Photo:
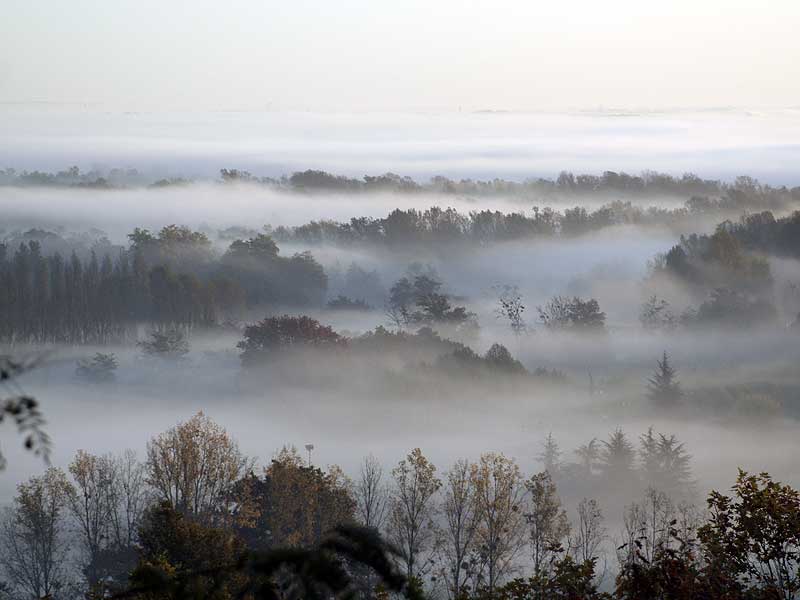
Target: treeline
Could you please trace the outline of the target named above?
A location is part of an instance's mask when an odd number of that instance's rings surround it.
[[[726,222],[720,226],[729,232],[745,249],[777,256],[800,257],[800,211],[795,211],[791,215],[776,219],[769,210],[755,214],[744,214],[738,222]]]
[[[300,243],[309,245],[330,244],[345,246],[364,244],[383,246],[400,246],[408,244],[421,244],[430,245],[458,243],[480,245],[507,241],[582,235],[621,225],[650,225],[675,226],[700,216],[713,215],[723,217],[738,209],[707,198],[692,198],[681,208],[669,209],[653,206],[645,208],[618,200],[591,211],[579,206],[561,211],[548,207],[541,209],[535,206],[531,212],[471,211],[467,215],[449,207],[444,209],[437,206],[422,210],[412,209],[396,209],[383,218],[355,217],[346,222],[327,220],[314,221],[298,226],[265,227],[266,231],[280,242]],[[228,234],[220,231],[222,238]]]
[[[137,228],[130,236],[130,247],[100,256],[93,249],[87,259],[81,259],[74,251],[67,259],[59,253],[44,255],[37,240],[22,244],[13,250],[0,243],[0,340],[6,343],[34,343],[103,344],[136,339],[138,326],[143,324],[156,329],[178,327],[188,331],[197,326],[210,326],[237,315],[245,308],[276,304],[317,305],[322,304],[327,288],[327,278],[321,266],[306,252],[283,258],[274,242],[266,236],[234,241],[222,256],[216,255],[207,236],[184,227],[168,226],[156,234]]]
[[[577,195],[611,194],[634,197],[677,196],[715,199],[733,208],[760,205],[766,209],[775,209],[800,199],[800,188],[773,187],[746,176],[737,177],[733,183],[704,179],[690,172],[678,177],[646,170],[637,176],[623,172],[605,171],[601,175],[579,174],[563,171],[555,179],[536,177],[519,182],[500,179],[483,180],[463,179],[456,181],[443,176],[434,176],[427,182],[418,182],[409,177],[389,172],[381,175],[366,175],[362,178],[354,178],[311,169],[276,178],[256,176],[245,170],[224,168],[220,170],[219,183],[249,183],[303,192],[324,191],[353,192],[386,191],[414,193],[423,192],[481,196],[495,195],[543,198]],[[0,185],[29,186],[52,186],[119,187],[149,185],[156,188],[193,182],[181,177],[176,177],[154,181],[135,169],[111,169],[107,171],[94,170],[84,173],[75,165],[68,169],[54,173],[35,171],[17,171],[12,168],[0,169]]]
[[[640,487],[628,489],[617,535],[606,527],[607,510],[595,499],[586,496],[568,511],[560,493],[561,479],[552,471],[553,441],[549,436],[540,459],[544,470],[525,475],[515,459],[490,451],[473,460],[459,459],[441,473],[418,447],[388,470],[370,455],[351,478],[336,466],[316,467],[310,445],[307,458],[286,446],[263,468],[257,468],[222,427],[201,413],[150,439],[144,462],[130,452],[102,456],[79,450],[66,472],[53,468],[19,485],[12,506],[3,514],[0,565],[10,594],[58,599],[78,596],[146,598],[319,598],[335,596],[382,599],[390,589],[415,599],[438,597],[482,600],[534,598],[609,599],[677,598],[742,599],[793,598],[799,588],[797,547],[800,542],[800,493],[763,475],[740,474],[731,494],[710,493],[707,513],[661,487],[666,482],[689,481],[688,456],[676,439],[650,430],[641,436],[639,453],[626,457]],[[617,432],[602,447],[598,474],[618,481]]]
[[[672,312],[669,303],[655,294],[642,307],[641,321],[648,329],[671,328],[680,324],[691,326],[699,325],[744,327],[767,323],[775,323],[779,314],[769,256],[795,256],[800,250],[796,235],[800,220],[800,212],[776,221],[770,212],[756,215],[746,215],[737,223],[723,222],[712,235],[699,235],[681,236],[680,242],[665,253],[656,256],[650,265],[649,286],[653,289],[666,282],[677,283],[699,301],[697,308],[688,307],[679,315]],[[799,307],[790,281],[783,293],[784,318],[789,321],[795,320]]]

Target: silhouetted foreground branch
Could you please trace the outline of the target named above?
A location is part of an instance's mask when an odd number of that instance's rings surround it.
[[[355,525],[339,525],[314,549],[280,548],[263,552],[248,552],[234,563],[210,569],[176,572],[154,565],[139,566],[132,576],[133,587],[110,597],[114,600],[151,597],[182,599],[212,598],[220,591],[225,581],[235,578],[242,580],[236,597],[268,600],[289,599],[320,600],[334,598],[348,599],[357,597],[358,591],[355,573],[367,569],[373,572],[386,592],[398,593],[412,600],[420,600],[424,598],[418,586],[411,584],[392,564],[391,556],[397,552],[391,545],[387,544],[375,530]],[[199,579],[215,582],[211,586],[195,584]]]
[[[14,422],[20,434],[24,436],[24,447],[49,463],[51,440],[43,429],[45,422],[36,399],[25,393],[16,381],[16,377],[40,364],[40,357],[25,361],[15,359],[9,356],[0,356],[0,384],[8,388],[11,395],[0,400],[0,424],[7,418]],[[0,470],[6,466],[6,460],[0,452]]]

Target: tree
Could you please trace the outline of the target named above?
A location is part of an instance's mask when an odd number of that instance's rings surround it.
[[[676,538],[672,534],[676,512],[675,506],[671,499],[665,493],[650,487],[645,492],[643,499],[639,502],[634,502],[626,508],[623,518],[625,539],[623,544],[618,549],[618,559],[622,567],[631,563],[646,564],[652,563]]]
[[[388,491],[383,482],[383,469],[378,461],[372,454],[364,459],[360,468],[359,478],[354,487],[354,494],[357,514],[362,525],[380,531],[385,521],[388,503]]]
[[[411,267],[408,274],[413,277],[413,281],[407,277],[403,277],[392,286],[387,304],[386,314],[391,323],[400,328],[413,324],[420,325],[448,325],[459,327],[475,323],[475,314],[467,311],[465,307],[452,307],[449,295],[439,292],[442,284],[432,272],[422,274],[418,272],[412,273]]]
[[[365,527],[376,532],[382,531],[386,518],[389,505],[389,491],[384,482],[383,469],[376,457],[371,454],[363,460],[360,469],[359,476],[353,487],[353,495],[355,502],[357,520]],[[362,593],[367,597],[373,596],[377,582],[370,571],[355,574],[360,576]]]
[[[601,444],[596,438],[592,438],[589,442],[579,447],[575,452],[579,459],[580,464],[586,475],[591,475],[600,467],[601,451]]]
[[[698,531],[710,577],[721,586],[734,587],[738,585],[753,586],[763,591],[763,597],[773,597],[792,600],[800,594],[800,493],[789,486],[775,481],[767,474],[752,475],[740,470],[730,497],[715,491],[708,497],[709,520]]]
[[[558,444],[550,431],[542,445],[542,449],[540,453],[537,457],[544,467],[544,470],[548,472],[552,478],[558,475],[561,468],[561,457],[562,453]]]
[[[486,365],[494,372],[503,372],[510,375],[520,375],[527,374],[527,371],[520,361],[516,360],[511,354],[506,347],[495,342],[487,351],[483,358]]]
[[[444,564],[442,574],[447,586],[447,592],[450,598],[462,598],[469,580],[475,573],[475,565],[470,564],[473,560],[474,544],[477,531],[479,515],[477,509],[475,482],[471,476],[471,469],[469,463],[463,459],[455,462],[447,474],[444,487],[444,496],[442,511],[444,516],[443,547]]]
[[[475,576],[491,593],[497,586],[500,580],[512,570],[514,561],[525,544],[524,533],[524,503],[525,490],[520,470],[515,461],[497,453],[487,453],[480,456],[479,462],[471,466],[471,477],[475,490],[477,522],[476,546],[481,569]]]
[[[113,463],[110,457],[98,457],[79,450],[69,467],[70,472],[75,482],[75,493],[70,496],[70,506],[72,514],[79,526],[86,562],[85,576],[90,587],[95,587],[101,579],[102,575],[97,569],[101,552],[110,540],[109,530],[112,512],[115,508],[115,495],[113,489],[115,476]]]
[[[562,330],[580,332],[592,332],[596,333],[605,331],[605,313],[600,311],[599,304],[595,299],[584,300],[578,297],[569,298],[562,296],[555,296],[543,306],[537,307],[541,323],[549,330]]]
[[[89,381],[98,383],[103,382],[110,382],[116,380],[115,372],[118,367],[118,362],[114,353],[101,353],[97,352],[91,359],[84,359],[79,361],[76,370],[77,375]]]
[[[139,536],[139,561],[131,575],[130,582],[134,589],[151,585],[155,579],[165,591],[161,594],[147,595],[151,598],[191,597],[196,598],[231,598],[244,591],[247,581],[245,574],[231,568],[245,557],[245,547],[232,532],[201,523],[188,517],[168,503],[164,502],[148,510],[144,517]],[[167,593],[180,580],[185,580],[181,594]]]
[[[349,524],[355,521],[356,502],[350,491],[351,484],[339,467],[331,466],[325,471],[305,463],[295,449],[284,447],[264,471],[263,480],[248,475],[237,487],[231,497],[233,503],[239,506],[251,504],[252,522],[239,527],[242,536],[253,548],[273,548],[277,547],[310,548],[319,546],[324,536],[340,525]]]
[[[51,467],[43,475],[30,478],[27,482],[19,484],[12,506],[6,510],[2,524],[3,535],[0,541],[3,550],[0,559],[3,567],[15,588],[24,595],[37,598],[58,596],[70,582],[67,567],[68,554],[67,523],[66,517],[69,499],[73,490],[62,471]]]
[[[397,547],[408,579],[419,579],[429,571],[432,563],[430,556],[434,548],[436,529],[434,519],[436,512],[434,497],[441,487],[441,481],[435,476],[436,468],[422,453],[419,448],[414,448],[391,472],[394,485],[390,493],[388,521],[387,525],[389,538]]]
[[[569,520],[558,496],[556,486],[549,471],[544,471],[531,477],[525,484],[529,499],[529,510],[524,514],[529,530],[529,541],[531,552],[534,577],[544,573],[549,573],[555,560],[564,550],[563,543],[569,534],[570,530]]]
[[[603,517],[602,512],[596,500],[584,498],[579,502],[577,509],[577,523],[569,540],[569,554],[573,556],[577,562],[582,563],[597,559],[600,546],[606,537],[606,529],[603,525]]]
[[[553,567],[549,573],[541,573],[525,579],[521,578],[514,579],[497,589],[493,597],[499,600],[611,600],[609,595],[598,591],[594,582],[595,578],[595,560],[580,562],[568,555],[554,561]]]
[[[271,317],[263,320],[257,324],[245,327],[244,339],[236,345],[242,352],[240,356],[243,366],[247,367],[260,365],[266,361],[292,349],[313,348],[340,348],[345,346],[347,341],[329,326],[322,325],[316,320],[307,316],[294,317],[286,315],[279,317]]]
[[[603,447],[601,457],[601,469],[604,475],[612,481],[618,482],[627,478],[632,472],[635,455],[633,447],[625,434],[621,429],[618,429],[611,434],[608,441],[603,441]]]
[[[135,452],[128,450],[118,456],[110,455],[98,456],[79,450],[69,467],[73,479],[75,492],[70,497],[70,509],[79,529],[84,555],[83,572],[90,587],[101,594],[99,586],[120,585],[127,579],[127,574],[135,564],[134,546],[137,540],[137,531],[148,500],[144,484],[144,466],[136,460]]]
[[[185,333],[175,326],[166,328],[162,331],[152,331],[149,335],[149,339],[138,342],[137,344],[146,355],[171,360],[182,360],[189,352],[189,345]]]
[[[657,407],[664,408],[674,407],[683,397],[683,393],[680,384],[677,379],[676,371],[669,361],[669,357],[665,351],[661,360],[657,360],[657,367],[653,375],[648,381],[648,388],[647,393],[648,397]]]
[[[669,493],[685,495],[689,490],[692,483],[690,463],[691,457],[686,450],[684,444],[679,442],[674,435],[668,436],[656,432],[651,426],[640,438],[640,446],[641,468],[648,485],[654,486],[664,490]]]
[[[251,463],[239,450],[238,445],[223,428],[200,412],[190,419],[151,439],[147,446],[147,481],[154,489],[161,500],[167,502],[178,511],[189,515],[210,519],[214,514],[225,510],[224,502],[225,496],[232,486],[247,470]]]
[[[513,334],[518,337],[527,331],[527,326],[523,315],[526,307],[523,303],[517,286],[506,286],[498,286],[495,288],[498,293],[498,306],[495,311],[498,318],[507,320]]]
[[[653,295],[641,306],[639,319],[644,329],[651,331],[662,330],[669,330],[674,329],[677,324],[677,320],[675,315],[669,308],[669,303],[665,300]]]

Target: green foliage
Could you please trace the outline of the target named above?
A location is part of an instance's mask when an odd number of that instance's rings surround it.
[[[708,497],[709,521],[698,530],[710,578],[722,580],[730,587],[756,588],[766,597],[792,599],[800,595],[800,492],[787,485],[775,481],[766,473],[751,475],[740,471],[730,497],[715,491]]]
[[[584,562],[577,562],[569,555],[555,561],[551,572],[543,572],[526,579],[522,578],[515,579],[498,588],[491,594],[486,594],[486,599],[497,600],[610,600],[611,596],[605,593],[599,592],[595,583],[596,560],[592,559]],[[477,598],[484,598],[481,594]]]

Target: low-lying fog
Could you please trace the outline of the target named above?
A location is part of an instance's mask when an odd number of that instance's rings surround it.
[[[201,410],[225,426],[247,452],[265,463],[283,444],[315,443],[315,462],[339,464],[354,475],[362,458],[370,452],[391,466],[411,448],[420,445],[443,470],[458,457],[474,458],[483,451],[499,450],[517,458],[529,473],[539,468],[535,458],[547,433],[552,432],[571,461],[572,450],[594,437],[603,438],[620,426],[634,439],[651,425],[686,442],[701,491],[730,484],[739,468],[768,471],[787,481],[800,481],[800,470],[795,459],[797,422],[768,414],[731,417],[727,407],[721,416],[658,415],[641,406],[646,382],[663,350],[669,352],[686,389],[765,382],[796,385],[800,350],[795,333],[781,331],[644,333],[638,325],[638,311],[646,293],[642,285],[649,259],[676,243],[674,234],[656,229],[622,226],[577,238],[501,244],[459,253],[385,252],[319,247],[311,249],[328,271],[356,262],[366,270],[376,269],[387,289],[415,259],[433,266],[450,293],[477,315],[482,329],[469,345],[482,353],[494,342],[502,342],[531,371],[541,366],[563,370],[572,381],[568,389],[538,390],[510,395],[465,387],[457,397],[434,386],[404,395],[374,393],[382,386],[380,373],[353,373],[326,387],[310,387],[268,378],[258,390],[242,384],[236,334],[193,340],[188,362],[181,366],[152,366],[133,348],[54,348],[43,367],[21,379],[24,389],[41,399],[55,446],[54,463],[65,466],[79,447],[99,453],[130,447],[143,453],[148,438]],[[554,336],[537,325],[535,308],[557,293],[597,298],[608,319],[609,336],[600,340]],[[389,323],[382,309],[369,312],[312,309],[303,311],[349,336]],[[496,315],[497,285],[517,285],[527,307],[526,318],[535,331],[518,339]],[[90,385],[75,376],[76,359],[115,350],[120,362],[116,384]],[[42,467],[35,458],[22,453],[16,440],[8,435],[3,449],[10,457],[10,469],[0,483],[0,501],[10,499],[16,482]],[[775,273],[780,281],[800,278],[800,264],[784,259]],[[286,246],[283,253],[302,249]]]
[[[565,385],[494,386],[376,357],[373,364],[346,357],[308,363],[308,382],[275,369],[256,384],[243,376],[236,344],[242,336],[231,331],[193,336],[188,359],[179,364],[146,361],[137,347],[14,347],[14,352],[46,353],[44,365],[19,379],[23,389],[40,399],[53,441],[53,463],[65,468],[79,448],[98,454],[132,448],[142,457],[148,439],[201,410],[225,427],[245,452],[265,464],[285,444],[314,444],[314,463],[340,465],[353,476],[365,455],[374,454],[388,469],[417,445],[443,472],[458,458],[476,459],[481,452],[501,451],[517,459],[528,475],[542,469],[536,458],[548,433],[552,433],[570,462],[577,447],[622,427],[634,444],[649,426],[677,436],[691,454],[699,500],[710,488],[725,489],[735,480],[737,468],[768,472],[792,485],[800,483],[797,449],[800,346],[796,332],[779,325],[742,330],[734,326],[700,331],[687,326],[670,332],[644,332],[639,322],[639,309],[651,292],[644,284],[650,260],[677,244],[681,233],[712,233],[720,214],[694,217],[693,212],[679,227],[616,225],[573,237],[562,235],[502,243],[419,246],[319,245],[279,242],[281,257],[310,250],[330,280],[327,299],[335,298],[337,281],[352,263],[378,276],[384,293],[416,262],[433,269],[453,303],[475,313],[481,329],[465,343],[481,354],[499,341],[532,373],[538,368],[557,369],[569,378]],[[137,226],[157,231],[172,222],[206,232],[220,255],[231,241],[217,233],[234,226],[251,232],[327,219],[347,222],[352,216],[384,217],[395,208],[452,207],[465,214],[473,210],[526,211],[553,204],[544,198],[407,193],[307,194],[259,186],[215,183],[220,166],[248,170],[259,176],[278,176],[311,167],[353,176],[390,171],[422,179],[432,176],[515,179],[556,175],[561,169],[690,172],[726,179],[746,172],[773,185],[796,185],[800,111],[631,114],[370,114],[105,114],[4,108],[0,113],[0,167],[56,170],[75,163],[83,169],[134,166],[151,176],[196,176],[198,182],[164,188],[95,189],[0,186],[0,238],[33,227],[69,233],[100,229],[114,244],[127,245],[127,235]],[[596,299],[606,316],[607,335],[591,338],[549,333],[538,323],[537,308],[556,295]],[[643,402],[648,379],[664,351],[670,355],[683,388],[703,402],[665,416]],[[372,301],[373,311],[273,308],[268,314],[307,314],[350,338],[389,323],[382,302]],[[25,452],[7,424],[2,443],[9,465],[0,482],[0,505],[11,500],[17,483],[42,469],[41,461]],[[98,352],[114,352],[120,362],[114,383],[87,383],[76,376],[76,361]],[[523,301],[530,333],[516,337],[496,312],[501,286],[515,286]],[[794,259],[769,257],[777,308],[785,324],[797,315],[782,306],[778,291],[800,280],[800,263]],[[677,314],[699,302],[678,288],[659,290]],[[686,197],[638,197],[635,203],[671,209],[683,206]],[[580,204],[590,208],[618,199],[597,193],[554,209]],[[265,318],[266,309],[247,313],[247,322]],[[607,514],[616,520],[622,507],[611,506]]]
[[[424,180],[441,173],[453,178],[521,180],[530,177],[554,177],[564,168],[579,172],[658,170],[671,173],[696,172],[710,178],[732,179],[743,172],[776,185],[797,185],[800,181],[794,168],[800,153],[796,140],[800,134],[800,109],[765,110],[720,109],[699,111],[683,110],[643,112],[604,110],[564,113],[527,112],[379,113],[241,112],[133,113],[95,106],[7,105],[0,107],[0,168],[55,170],[74,164],[84,168],[134,167],[153,176],[215,177],[221,167],[245,169],[259,176],[276,176],[310,168],[360,177],[367,173],[394,172]]]
[[[121,364],[115,384],[86,385],[75,377],[75,359],[93,354],[96,348],[60,349],[51,355],[46,366],[20,380],[26,390],[41,400],[55,446],[54,463],[65,468],[78,448],[98,453],[132,447],[142,455],[148,438],[201,410],[223,425],[240,443],[243,451],[266,463],[283,444],[315,444],[314,461],[322,465],[337,463],[356,476],[360,460],[371,452],[389,467],[417,445],[443,470],[459,457],[474,459],[482,452],[496,449],[516,458],[529,474],[542,468],[536,460],[546,435],[551,431],[565,452],[565,460],[577,460],[571,451],[594,437],[604,439],[619,426],[634,440],[652,424],[660,431],[676,434],[693,456],[692,465],[700,492],[727,487],[735,477],[737,468],[769,472],[786,482],[800,482],[800,468],[797,463],[797,421],[762,415],[687,418],[680,414],[666,418],[640,407],[647,379],[663,348],[671,352],[684,386],[735,384],[750,378],[797,379],[794,369],[800,358],[796,339],[764,334],[677,335],[666,338],[614,333],[607,342],[559,341],[542,332],[509,346],[528,368],[553,364],[574,378],[570,388],[509,395],[465,387],[456,398],[432,385],[426,393],[405,396],[365,394],[370,374],[358,371],[341,378],[336,387],[305,387],[268,379],[259,390],[242,385],[234,337],[224,338],[194,348],[186,365],[156,368],[144,362],[135,350],[116,349]],[[10,500],[16,482],[41,469],[39,460],[21,451],[19,441],[7,430],[3,449],[10,465],[0,484],[0,501]],[[589,395],[589,363],[597,391]]]

